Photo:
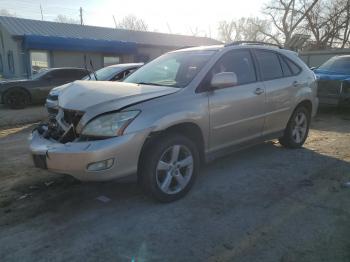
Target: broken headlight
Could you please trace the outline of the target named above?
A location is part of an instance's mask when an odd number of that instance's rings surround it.
[[[136,118],[140,111],[134,110],[132,111],[126,111],[114,113],[105,114],[97,117],[88,123],[83,129],[81,134],[84,136],[107,137],[119,136],[122,135],[127,126]]]

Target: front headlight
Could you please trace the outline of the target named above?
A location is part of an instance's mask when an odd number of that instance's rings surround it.
[[[99,116],[87,124],[82,131],[82,135],[89,136],[94,136],[107,137],[118,136],[122,135],[126,127],[136,118],[140,111],[134,110],[132,111],[127,111],[107,114]]]

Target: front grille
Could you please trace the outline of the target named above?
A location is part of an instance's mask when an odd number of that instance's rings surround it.
[[[64,122],[68,124],[69,125],[73,124],[73,125],[75,128],[78,124],[80,120],[83,115],[83,112],[79,111],[63,109],[63,118]]]
[[[341,81],[337,80],[319,80],[318,83],[318,95],[323,95],[321,96],[330,95],[338,95],[340,94],[341,86]]]

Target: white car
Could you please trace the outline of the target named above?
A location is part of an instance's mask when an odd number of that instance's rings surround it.
[[[143,65],[143,63],[125,63],[123,64],[117,64],[102,68],[95,72],[95,74],[91,72],[90,75],[84,77],[82,80],[95,81],[121,81],[129,75],[135,71]],[[73,83],[69,83],[54,88],[51,90],[46,100],[46,104],[45,105],[49,114],[50,118],[54,118],[58,112],[58,97],[61,91],[65,88],[71,85]]]

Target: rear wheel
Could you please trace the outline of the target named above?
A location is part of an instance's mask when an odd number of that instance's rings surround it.
[[[311,117],[311,114],[307,108],[303,106],[298,106],[300,107],[297,107],[290,119],[284,132],[283,138],[282,136],[279,140],[279,141],[282,145],[288,148],[300,148],[304,143],[305,142],[308,135]]]
[[[145,191],[156,199],[162,202],[169,202],[174,201],[184,196],[191,188],[197,175],[199,168],[199,154],[195,144],[186,137],[174,134],[161,137],[149,145],[143,155],[142,164],[140,165],[139,176],[139,180]]]
[[[20,109],[24,108],[29,105],[30,101],[30,97],[28,93],[24,90],[20,88],[12,88],[5,93],[4,98],[4,104],[10,108],[13,109]]]

